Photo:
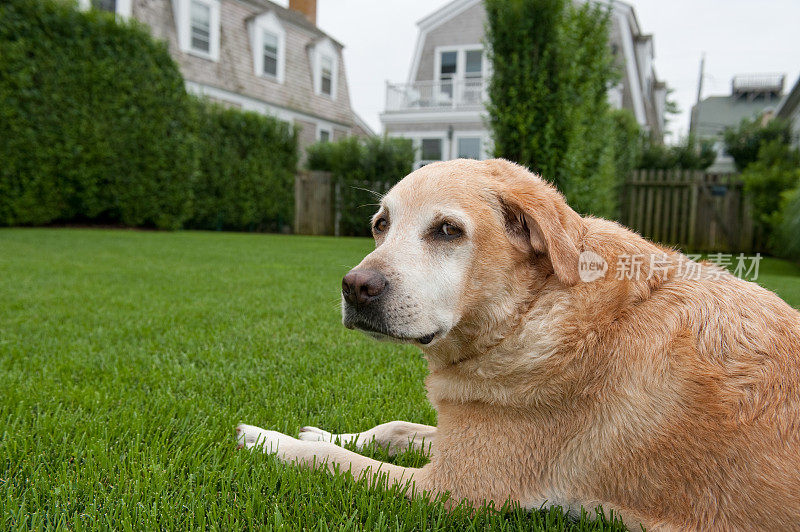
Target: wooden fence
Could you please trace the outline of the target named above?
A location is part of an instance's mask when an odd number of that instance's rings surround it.
[[[315,235],[335,235],[335,223],[334,200],[332,190],[332,180],[330,172],[312,171],[303,171],[297,173],[295,177],[295,215],[294,232],[298,234]]]
[[[637,170],[625,184],[623,195],[622,223],[653,241],[691,251],[722,252],[751,252],[754,247],[754,230],[739,175],[705,173],[701,171],[675,170]],[[349,207],[342,204],[342,191],[337,189],[329,172],[304,171],[297,174],[295,180],[295,233],[313,235],[338,235],[342,210]],[[386,193],[391,184],[363,183],[364,187]]]
[[[341,225],[347,226],[347,220],[343,221],[343,213],[361,205],[354,201],[352,191],[359,189],[369,191],[376,194],[384,194],[394,185],[389,182],[383,182],[353,181],[344,186],[334,182],[331,172],[319,171],[301,171],[295,175],[295,217],[294,230],[295,234],[316,235],[330,235],[339,236]],[[368,230],[369,216],[378,209],[373,207],[367,212],[363,213],[363,227]],[[359,209],[358,217],[362,214]]]
[[[686,250],[716,252],[751,252],[754,245],[753,226],[739,175],[730,174],[712,174],[701,171],[677,170],[636,170],[626,184],[623,194],[622,222],[651,240]]]

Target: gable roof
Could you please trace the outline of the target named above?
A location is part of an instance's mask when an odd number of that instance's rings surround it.
[[[251,5],[267,10],[273,11],[279,18],[296,26],[304,29],[316,35],[317,39],[321,39],[326,38],[330,40],[339,47],[343,49],[344,45],[323,31],[317,26],[313,24],[302,14],[294,10],[286,8],[268,0],[240,0]]]
[[[787,118],[791,116],[794,111],[800,103],[800,76],[789,92],[780,103],[776,111],[776,116],[783,118]]]
[[[467,9],[482,2],[482,0],[455,0],[445,5],[417,22],[418,27],[424,31],[428,31],[451,19]]]

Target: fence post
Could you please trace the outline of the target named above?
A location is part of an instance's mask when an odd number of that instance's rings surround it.
[[[693,171],[691,174],[691,187],[689,213],[689,222],[687,244],[690,251],[694,251],[696,229],[697,213],[699,196],[700,178],[701,180],[704,174],[700,171]]]
[[[298,234],[302,234],[301,222],[303,210],[302,199],[302,181],[304,174],[302,171],[298,171],[295,175],[294,186],[294,191],[295,207],[293,233]]]
[[[334,236],[338,237],[341,236],[340,230],[341,220],[341,184],[337,181],[333,184],[334,206]]]

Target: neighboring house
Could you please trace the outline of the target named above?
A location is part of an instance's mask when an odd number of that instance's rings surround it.
[[[800,77],[786,96],[780,103],[776,109],[775,116],[784,119],[791,120],[792,124],[793,138],[793,144],[800,150]]]
[[[773,111],[781,100],[785,76],[781,74],[748,74],[735,76],[731,84],[731,94],[723,96],[712,96],[705,98],[693,106],[690,121],[690,134],[698,140],[714,140],[717,158],[709,169],[710,172],[723,173],[732,173],[736,170],[732,157],[725,152],[723,138],[725,129],[738,126],[743,119],[753,119],[765,112]]]
[[[483,44],[486,14],[482,0],[455,0],[418,22],[419,34],[407,83],[387,84],[386,105],[381,121],[386,135],[411,138],[417,150],[417,167],[433,161],[464,157],[482,159],[489,157],[492,151],[490,134],[486,124],[485,102],[491,69]],[[622,82],[610,91],[609,98],[612,107],[630,109],[640,126],[658,140],[663,137],[667,87],[656,78],[653,63],[653,37],[642,33],[632,6],[615,0],[610,4],[612,9],[611,47],[622,68]]]
[[[299,143],[302,155],[308,145],[318,141],[338,140],[349,135],[365,136],[374,134],[351,108],[341,44],[316,27],[316,0],[291,0],[288,9],[266,0],[80,0],[82,6],[111,11],[122,17],[131,17],[149,25],[155,37],[167,41],[171,54],[179,65],[189,91],[224,105],[271,115],[295,125],[299,130]]]

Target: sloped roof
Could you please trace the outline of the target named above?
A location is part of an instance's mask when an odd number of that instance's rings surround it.
[[[744,118],[751,119],[770,107],[775,107],[779,100],[775,99],[765,99],[749,100],[745,98],[738,97],[730,96],[709,96],[694,106],[692,112],[692,131],[700,138],[719,135],[726,127],[737,126]]]
[[[257,7],[275,12],[276,16],[296,26],[303,28],[316,35],[318,39],[327,38],[331,40],[336,45],[343,48],[343,44],[338,41],[323,31],[318,27],[310,22],[302,13],[289,9],[267,0],[241,0]]]
[[[789,118],[800,103],[800,76],[798,79],[795,83],[790,91],[779,105],[776,112],[776,116],[783,118]]]

